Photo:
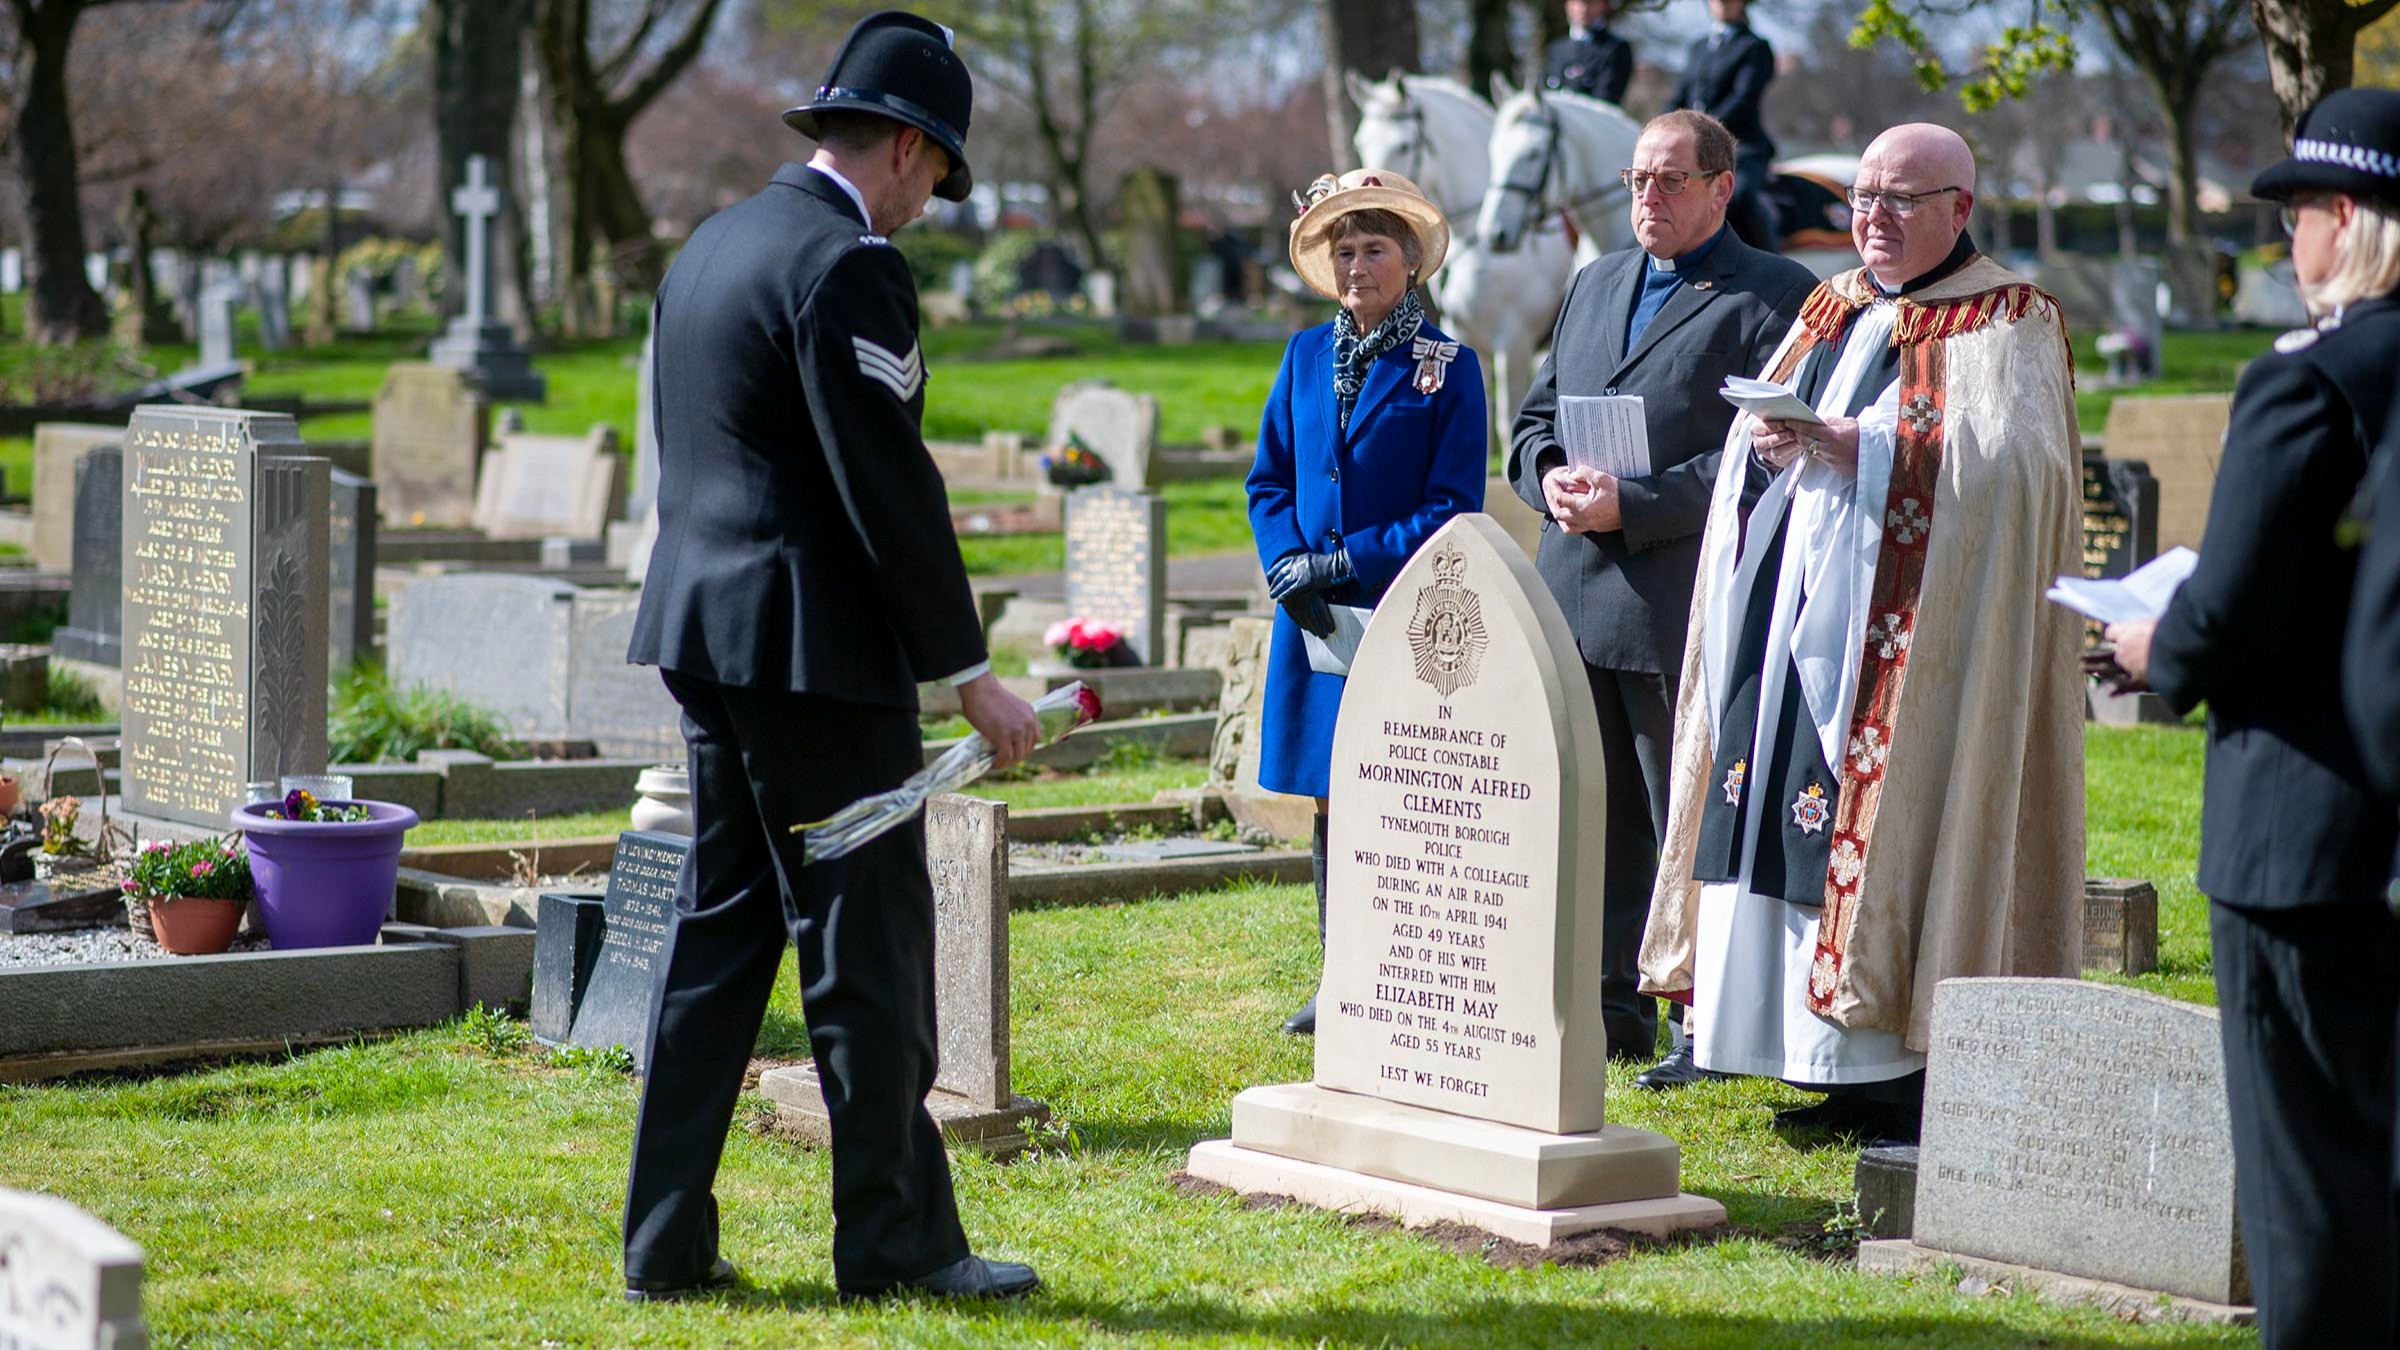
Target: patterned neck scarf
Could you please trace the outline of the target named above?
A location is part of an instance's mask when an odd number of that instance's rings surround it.
[[[1361,337],[1349,309],[1342,309],[1336,317],[1332,352],[1333,356],[1339,429],[1346,434],[1366,374],[1374,362],[1392,349],[1408,344],[1417,335],[1426,315],[1413,287],[1374,330]]]

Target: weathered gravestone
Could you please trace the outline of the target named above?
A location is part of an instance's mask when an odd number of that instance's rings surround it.
[[[1267,791],[1259,783],[1260,747],[1259,730],[1273,621],[1258,615],[1232,618],[1221,677],[1219,716],[1212,742],[1210,784],[1222,790],[1228,811],[1243,829],[1260,831],[1277,840],[1308,838],[1315,810],[1311,798]]]
[[[1112,485],[1131,490],[1158,487],[1154,473],[1160,411],[1154,396],[1133,394],[1101,382],[1087,381],[1069,384],[1056,395],[1044,446],[1052,452],[1077,440],[1107,465]]]
[[[348,328],[355,332],[364,333],[373,332],[376,320],[375,285],[373,278],[363,270],[354,269],[345,274],[345,319]]]
[[[143,1252],[130,1239],[72,1204],[52,1196],[0,1189],[0,1346],[10,1350],[142,1350],[149,1342],[142,1309]]]
[[[2085,889],[2083,969],[2128,975],[2149,973],[2157,967],[2158,927],[2157,894],[2150,883],[2138,879],[2086,878]]]
[[[2088,454],[2083,457],[2083,572],[2089,578],[2123,577],[2157,555],[2159,485],[2143,462]],[[2174,724],[2181,720],[2155,692],[2113,693],[2095,679],[2086,681],[2091,716],[2103,725]],[[2089,625],[2091,640],[2099,641],[2098,625]]]
[[[1167,568],[1166,522],[1167,504],[1160,496],[1101,485],[1070,492],[1065,503],[1064,599],[1068,615],[1105,622],[1123,633],[1126,645],[1141,665],[1160,664],[1165,629]]]
[[[377,487],[372,481],[335,469],[330,473],[329,558],[328,593],[329,670],[345,671],[372,657],[375,642],[374,576],[377,529]]]
[[[123,451],[113,443],[89,449],[73,467],[73,542],[68,624],[53,633],[53,649],[59,656],[109,666],[122,665]]]
[[[135,411],[125,439],[123,545],[123,769],[125,805],[132,812],[220,828],[250,782],[322,772],[326,763],[329,465],[306,454],[289,415],[181,406],[145,405]]]
[[[11,247],[0,250],[0,294],[16,294],[22,291],[24,282],[23,255],[20,249]]]
[[[203,290],[199,299],[199,354],[197,364],[200,368],[221,366],[237,359],[235,336],[235,312],[240,302],[241,291],[238,284],[228,279],[211,283]]]
[[[649,1057],[648,1031],[658,962],[663,956],[672,921],[677,878],[692,841],[686,836],[629,831],[620,834],[603,897],[544,894],[538,901],[534,984],[530,1013],[533,1034],[543,1042],[599,1049],[621,1046],[631,1054],[637,1069],[646,1069]]]
[[[1027,1147],[1027,1128],[1049,1119],[1049,1107],[1013,1092],[1010,1074],[1010,977],[1007,808],[1003,803],[947,793],[928,801],[923,825],[935,904],[935,982],[939,1069],[926,1106],[952,1143],[1003,1158]],[[815,1143],[830,1144],[830,1132],[814,1063],[766,1072],[760,1084],[784,1124]]]
[[[123,427],[69,423],[40,423],[35,426],[32,496],[33,532],[30,549],[35,566],[49,571],[73,567],[77,466],[94,447],[119,445],[124,435]]]
[[[2227,1316],[2250,1296],[2235,1210],[2234,1163],[2217,1010],[2114,986],[2057,979],[1975,978],[1946,980],[1936,989],[1912,1240],[1861,1244],[1861,1269],[1921,1268],[1945,1258],[2002,1262],[2019,1281],[2061,1295],[2151,1307],[2158,1292],[2212,1306],[2179,1309],[2187,1314]]]
[[[599,424],[583,437],[514,434],[502,436],[499,447],[488,455],[478,488],[473,524],[490,539],[552,538],[601,539],[623,508],[622,462],[612,425]]]
[[[2157,481],[2158,509],[2155,548],[2161,551],[2180,545],[2198,549],[2205,530],[2214,481],[2231,412],[2229,394],[2124,396],[2111,403],[2103,441],[2110,459],[2142,461]]]
[[[452,210],[462,217],[465,261],[462,278],[466,308],[431,347],[431,361],[469,374],[485,394],[496,400],[543,402],[546,396],[546,380],[533,369],[529,354],[517,343],[510,325],[495,318],[493,275],[493,227],[503,206],[500,188],[493,179],[491,162],[485,155],[470,156],[465,169],[466,181],[452,193]]]
[[[1343,807],[1332,814],[1326,958],[1317,1005],[1314,1082],[1252,1088],[1233,1101],[1233,1138],[1193,1149],[1190,1172],[1240,1191],[1280,1194],[1328,1208],[1382,1212],[1413,1225],[1455,1220],[1537,1247],[1604,1226],[1656,1233],[1723,1222],[1722,1205],[1680,1192],[1680,1149],[1670,1138],[1604,1121],[1605,1042],[1599,995],[1604,838],[1599,731],[1568,622],[1520,548],[1492,518],[1474,513],[1445,524],[1400,573],[1363,638],[1333,737],[1332,778]]]
[[[2156,304],[2162,269],[2155,259],[2118,260],[2110,272],[2111,331],[2133,344],[2122,364],[2134,378],[2147,379],[2158,375],[2164,324]]]
[[[473,521],[478,473],[485,451],[488,420],[487,401],[460,372],[444,366],[398,362],[390,367],[374,403],[370,475],[377,485],[384,521],[396,527],[461,528]]]

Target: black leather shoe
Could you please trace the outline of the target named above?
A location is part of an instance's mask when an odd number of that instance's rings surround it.
[[[1025,1297],[1040,1287],[1041,1281],[1030,1265],[989,1260],[971,1255],[955,1263],[914,1279],[871,1291],[842,1291],[842,1297],[851,1300],[872,1299],[899,1293],[913,1292],[954,1299],[1008,1299]]]
[[[626,1278],[625,1298],[630,1302],[672,1302],[703,1296],[735,1287],[740,1281],[739,1269],[730,1261],[721,1257],[716,1260],[707,1274],[696,1284],[669,1285],[631,1277]]]
[[[1838,1135],[1853,1136],[1869,1144],[1918,1142],[1921,1132],[1921,1112],[1898,1103],[1876,1101],[1856,1091],[1834,1093],[1821,1102],[1775,1112],[1775,1124],[1778,1129],[1827,1131]]]
[[[1651,1090],[1663,1090],[1687,1086],[1702,1081],[1726,1078],[1730,1075],[1702,1069],[1696,1064],[1689,1042],[1681,1041],[1652,1067],[1635,1076],[1634,1086]]]
[[[1316,1000],[1313,994],[1307,1004],[1282,1024],[1282,1029],[1286,1034],[1302,1036],[1313,1036],[1316,1022]]]

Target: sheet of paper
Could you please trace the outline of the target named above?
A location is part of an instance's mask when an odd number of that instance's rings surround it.
[[[1735,406],[1760,418],[1811,424],[1822,424],[1822,417],[1791,389],[1773,382],[1729,375],[1719,391],[1720,395]]]
[[[1372,607],[1328,605],[1335,627],[1334,633],[1324,639],[1302,629],[1302,635],[1311,670],[1317,673],[1346,676],[1374,611]]]
[[[2187,547],[2176,546],[2121,579],[2099,579],[2059,576],[2045,598],[2106,624],[2155,619],[2162,615],[2174,592],[2196,567],[2198,555]]]
[[[1609,474],[1617,478],[1647,478],[1653,473],[1642,397],[1637,395],[1559,396],[1555,422],[1557,438],[1571,465]]]

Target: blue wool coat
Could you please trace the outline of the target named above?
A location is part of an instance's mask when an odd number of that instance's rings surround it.
[[[1418,392],[1407,344],[1382,355],[1368,372],[1346,436],[1339,432],[1332,361],[1332,322],[1293,337],[1265,406],[1254,465],[1247,480],[1251,524],[1263,569],[1294,549],[1325,551],[1346,543],[1356,578],[1326,594],[1330,603],[1373,606],[1418,547],[1454,515],[1482,510],[1490,430],[1483,379],[1475,352],[1461,347],[1440,389],[1430,395]],[[1275,792],[1326,797],[1334,726],[1346,679],[1310,671],[1300,628],[1278,607],[1274,623],[1262,709],[1259,784]],[[1428,322],[1419,330],[1422,338],[1449,341]]]

